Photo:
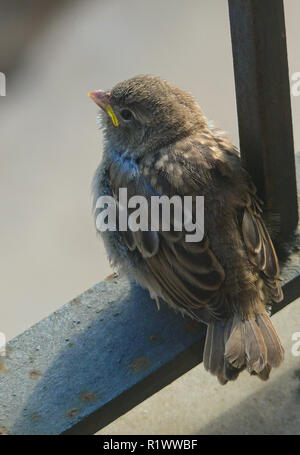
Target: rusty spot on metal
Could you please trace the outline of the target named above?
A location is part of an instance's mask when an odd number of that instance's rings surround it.
[[[152,334],[149,338],[150,342],[153,343],[159,342],[161,340],[161,336],[158,334]]]
[[[0,372],[2,372],[2,373],[6,371],[6,369],[5,365],[1,362],[0,363]]]
[[[115,273],[112,274],[106,277],[104,281],[111,281],[117,278],[119,276]]]
[[[40,415],[38,413],[34,413],[33,415],[32,413],[31,419],[34,421],[38,421],[40,419]]]
[[[144,357],[141,357],[135,360],[135,361],[131,363],[130,368],[132,371],[137,372],[144,369],[149,365],[149,361],[148,359]]]
[[[74,298],[71,302],[72,305],[76,305],[79,304],[79,299],[78,298]]]
[[[69,409],[66,413],[67,417],[72,418],[73,418],[79,413],[79,409],[75,408],[73,408]]]
[[[8,435],[9,434],[6,428],[7,427],[2,426],[1,428],[0,426],[0,435]]]
[[[36,379],[41,376],[41,373],[36,370],[33,370],[29,372],[29,376],[34,379]]]
[[[69,343],[68,345],[71,349],[74,345],[74,343]]]
[[[97,396],[97,392],[85,392],[80,395],[80,400],[83,402],[90,403],[96,400]]]
[[[92,294],[94,292],[93,289],[88,289],[87,292],[88,294]]]

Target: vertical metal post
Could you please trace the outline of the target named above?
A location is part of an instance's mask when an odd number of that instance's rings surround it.
[[[246,167],[252,176],[261,197],[265,202],[266,211],[276,222],[280,239],[285,239],[293,232],[298,223],[298,213],[294,147],[291,112],[290,91],[286,42],[283,0],[229,0],[229,8],[235,80],[241,154],[242,159]]]

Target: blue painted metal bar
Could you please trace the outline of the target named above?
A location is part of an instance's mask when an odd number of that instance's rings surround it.
[[[125,280],[116,279],[98,284],[25,332],[8,344],[8,355],[0,360],[0,426],[4,432],[15,434],[57,434],[69,431],[75,426],[76,432],[92,433],[168,383],[201,361],[205,329],[178,315],[164,305],[159,313],[146,292]]]

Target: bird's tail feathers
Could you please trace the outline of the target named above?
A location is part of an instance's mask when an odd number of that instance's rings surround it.
[[[270,318],[266,313],[258,314],[243,320],[239,315],[235,315],[225,322],[217,320],[211,321],[208,326],[204,351],[204,367],[214,375],[217,376],[220,383],[225,384],[231,380],[235,380],[241,371],[247,369],[250,374],[256,375],[262,380],[268,380],[272,367],[278,367],[283,360],[284,354],[284,350]]]

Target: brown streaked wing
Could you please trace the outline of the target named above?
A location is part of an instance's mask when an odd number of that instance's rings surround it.
[[[147,246],[151,241],[148,237],[153,235],[153,231],[143,232],[142,237],[139,232],[133,232],[134,243],[144,259],[151,276],[151,285],[153,290],[165,301],[189,312],[194,316],[193,311],[202,309],[208,305],[215,297],[225,277],[224,271],[209,247],[209,243],[207,235],[200,243],[186,243],[183,236],[178,240],[172,241],[158,232],[159,242],[159,247],[154,249],[152,254],[149,254],[149,249]]]
[[[278,301],[282,300],[283,296],[279,281],[279,265],[276,253],[271,239],[263,220],[261,216],[262,211],[258,200],[253,193],[251,196],[251,204],[245,206],[242,223],[242,231],[245,244],[250,262],[255,266],[260,273],[265,285],[268,287],[271,296],[274,301]]]

